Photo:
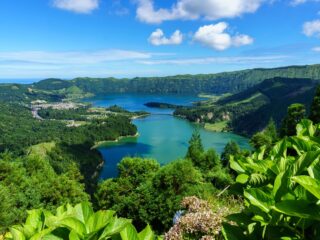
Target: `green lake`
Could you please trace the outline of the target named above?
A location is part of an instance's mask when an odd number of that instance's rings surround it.
[[[148,117],[134,120],[133,123],[138,127],[139,137],[135,138],[125,138],[116,143],[111,143],[105,146],[98,148],[104,157],[105,163],[101,175],[103,179],[117,176],[117,165],[123,157],[130,156],[138,156],[156,159],[161,164],[165,164],[185,156],[187,149],[189,140],[194,130],[199,128],[203,143],[206,149],[213,148],[220,154],[228,142],[232,140],[238,143],[241,148],[250,148],[247,138],[231,133],[219,133],[208,131],[198,125],[194,124],[182,119],[172,116],[172,110],[164,109],[154,109],[146,108],[143,104],[147,102],[154,101],[183,105],[190,105],[195,101],[200,100],[200,98],[193,96],[158,95],[115,94],[104,97],[100,97],[86,100],[96,106],[105,107],[116,104],[128,110],[133,111],[143,110],[153,113]]]

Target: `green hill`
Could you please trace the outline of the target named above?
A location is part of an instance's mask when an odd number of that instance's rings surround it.
[[[310,65],[306,66],[293,66],[269,69],[258,69],[246,70],[214,74],[182,75],[163,77],[153,77],[126,79],[104,78],[78,78],[68,81],[64,81],[56,79],[49,79],[38,82],[33,85],[34,89],[49,90],[58,90],[67,89],[74,86],[85,93],[99,94],[112,93],[121,93],[125,92],[136,93],[175,93],[182,94],[187,93],[191,94],[208,93],[220,94],[225,93],[238,93],[262,82],[266,79],[270,79],[275,77],[292,78],[301,78],[320,79],[320,65]]]
[[[277,78],[268,79],[244,91],[222,98],[217,101],[216,99],[203,102],[193,107],[177,108],[174,114],[186,118],[191,121],[207,123],[215,124],[228,122],[229,127],[235,132],[246,135],[251,135],[265,127],[271,117],[279,125],[286,114],[287,108],[291,103],[302,103],[309,107],[315,92],[315,88],[319,82],[315,80],[300,78],[287,78],[275,77]]]
[[[227,98],[218,102],[218,104],[221,104],[232,111],[234,115],[231,124],[234,131],[244,134],[252,134],[259,130],[263,129],[266,125],[270,118],[273,118],[278,125],[286,114],[288,106],[294,103],[302,103],[309,107],[310,106],[314,95],[317,82],[309,79],[273,78],[265,81],[245,91]]]

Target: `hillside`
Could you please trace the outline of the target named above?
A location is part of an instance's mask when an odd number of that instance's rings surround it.
[[[287,107],[293,103],[302,103],[309,107],[312,101],[318,81],[302,78],[282,78],[278,77],[276,78],[268,79],[259,84],[239,93],[223,98],[215,102],[209,101],[203,103],[199,106],[176,110],[175,114],[185,117],[191,121],[217,123],[224,121],[229,121],[229,126],[235,132],[247,135],[251,135],[265,127],[270,118],[273,118],[278,125],[280,124],[287,111]],[[208,117],[210,114],[211,118]]]
[[[153,77],[126,79],[104,78],[78,78],[68,81],[64,81],[57,79],[49,79],[38,82],[31,86],[34,89],[49,91],[53,90],[57,93],[64,94],[91,94],[122,93],[126,92],[135,93],[169,93],[188,94],[211,93],[215,94],[232,93],[237,93],[247,89],[260,83],[264,80],[276,77],[291,78],[301,78],[320,79],[320,65],[310,65],[306,66],[293,66],[270,69],[258,69],[246,70],[213,74],[187,75],[182,75],[163,77]]]

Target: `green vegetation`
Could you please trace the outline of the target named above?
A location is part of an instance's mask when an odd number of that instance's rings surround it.
[[[0,151],[4,154],[0,159],[1,170],[0,185],[1,191],[7,200],[3,202],[3,207],[10,206],[12,216],[3,216],[1,226],[7,226],[13,223],[20,222],[25,218],[27,209],[43,207],[50,210],[62,204],[69,203],[73,204],[90,199],[87,193],[92,194],[95,190],[101,166],[102,158],[98,150],[92,148],[96,142],[107,140],[113,140],[121,136],[134,135],[138,131],[127,117],[113,114],[103,119],[86,120],[87,124],[77,127],[67,127],[64,121],[52,120],[46,120],[40,121],[32,117],[30,109],[20,104],[14,103],[0,103]]]
[[[146,106],[152,108],[168,109],[173,109],[181,107],[181,106],[176,105],[167,103],[155,102],[148,102],[144,104]]]
[[[312,101],[317,85],[317,81],[306,79],[278,78],[268,79],[242,92],[221,98],[217,101],[208,100],[192,107],[177,108],[174,114],[185,118],[194,122],[207,123],[214,124],[227,121],[229,129],[237,133],[251,136],[257,132],[263,130],[267,125],[270,118],[274,119],[276,125],[280,127],[282,119],[287,115],[287,109],[291,104],[298,103],[306,105],[308,110],[311,105]]]
[[[89,196],[85,193],[84,185],[81,183],[82,179],[81,175],[75,163],[71,163],[65,168],[63,173],[57,173],[47,159],[33,154],[29,156],[17,158],[8,153],[3,153],[0,157],[0,187],[1,197],[5,201],[0,203],[0,216],[1,228],[8,227],[14,223],[18,223],[25,219],[26,215],[26,210],[40,208],[52,210],[57,206],[68,203],[73,204],[83,201],[89,200]]]
[[[309,118],[315,123],[320,123],[320,84],[317,88],[316,93],[311,106],[310,114]]]
[[[237,93],[243,91],[260,83],[266,79],[270,79],[275,77],[292,78],[301,78],[320,79],[320,69],[319,65],[311,65],[307,66],[295,66],[271,69],[256,69],[214,74],[182,75],[163,77],[136,78],[132,79],[98,78],[77,78],[70,81],[64,81],[57,79],[48,79],[32,85],[32,88],[43,91],[51,91],[62,94],[67,95],[67,91],[76,87],[76,92],[82,91],[82,94],[92,94],[96,95],[110,93],[161,93],[165,94],[169,93],[180,94],[186,93],[193,94],[207,93],[212,94]]]
[[[222,122],[210,123],[205,123],[204,128],[210,131],[219,132],[227,131],[228,129],[228,121],[220,121]]]
[[[320,125],[313,125],[311,121],[307,120],[303,120],[297,127],[297,135],[284,138],[274,146],[269,154],[265,154],[264,147],[251,156],[246,158],[231,159],[230,167],[238,173],[234,190],[243,196],[245,201],[245,208],[241,213],[230,215],[227,219],[237,224],[231,224],[225,223],[223,231],[226,239],[317,239],[320,237],[319,228],[320,221],[318,204],[320,199],[319,190],[320,183],[319,178],[320,174],[319,167],[320,146],[319,141]]]
[[[219,74],[160,78],[112,79],[76,79],[69,81],[50,79],[31,85],[0,85],[0,232],[5,234],[5,239],[75,239],[157,239],[151,228],[160,234],[165,234],[166,239],[204,239],[320,239],[319,227],[320,177],[320,135],[319,112],[319,92],[316,88],[320,75],[319,65],[301,67],[291,67],[267,70],[259,69]],[[117,139],[122,136],[136,135],[137,130],[129,118],[147,113],[131,113],[117,106],[103,109],[86,106],[66,110],[49,108],[37,111],[44,120],[39,120],[32,115],[31,101],[42,100],[51,102],[97,94],[128,91],[152,93],[196,93],[205,92],[217,94],[231,92],[235,94],[200,102],[191,107],[177,107],[175,114],[200,123],[208,123],[215,129],[229,128],[245,134],[254,134],[251,140],[254,152],[244,151],[234,142],[229,143],[220,157],[214,149],[204,150],[199,133],[195,132],[190,140],[188,150],[184,159],[177,160],[161,167],[156,160],[136,158],[125,158],[118,164],[119,176],[96,183],[102,161],[100,154],[93,146],[98,142]],[[311,105],[310,117],[315,123],[304,119],[309,111]],[[279,136],[276,129],[284,117]],[[68,125],[70,121],[84,123],[80,125]],[[116,217],[115,212],[120,216],[126,219]]]
[[[278,137],[277,128],[273,119],[270,119],[269,123],[268,124],[264,130],[253,135],[250,141],[251,145],[257,150],[261,148],[262,147],[266,147],[266,152],[269,152],[273,146],[278,140]]]
[[[59,240],[65,239],[76,240],[112,239],[129,240],[155,240],[157,238],[148,225],[142,232],[138,233],[130,220],[116,217],[115,212],[111,210],[94,212],[92,208],[88,202],[84,202],[73,207],[69,204],[57,208],[55,215],[48,211],[36,210],[29,211],[29,215],[24,225],[17,225],[10,228],[10,232],[5,235],[6,240],[52,239]]]
[[[296,103],[291,105],[288,108],[287,116],[284,118],[280,131],[281,136],[291,136],[295,135],[296,131],[295,132],[295,127],[300,121],[306,117],[306,109],[304,105]]]
[[[212,149],[206,152],[203,150],[201,140],[198,133],[195,133],[190,141],[190,145],[186,159],[175,161],[167,165],[160,167],[156,161],[152,160],[136,158],[125,158],[118,164],[119,176],[113,179],[109,179],[100,183],[96,194],[97,204],[99,209],[112,209],[119,213],[121,216],[133,219],[133,223],[140,229],[147,224],[149,224],[160,233],[169,229],[172,225],[172,221],[174,214],[180,209],[180,203],[184,197],[195,195],[207,199],[220,189],[222,189],[228,184],[233,181],[227,170],[222,167],[219,156]]]

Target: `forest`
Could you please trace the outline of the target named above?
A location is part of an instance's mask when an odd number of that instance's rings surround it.
[[[127,79],[105,78],[78,78],[68,81],[64,81],[60,79],[46,79],[30,86],[39,91],[53,91],[58,94],[72,95],[73,97],[85,94],[88,95],[92,94],[97,95],[109,93],[158,93],[166,94],[170,93],[177,94],[190,94],[209,93],[213,94],[236,93],[243,91],[260,83],[267,79],[276,77],[291,78],[308,78],[316,80],[320,80],[320,65],[309,65],[305,66],[293,66],[270,69],[256,69],[222,73],[212,74],[186,75],[182,75],[163,77],[152,77]]]

